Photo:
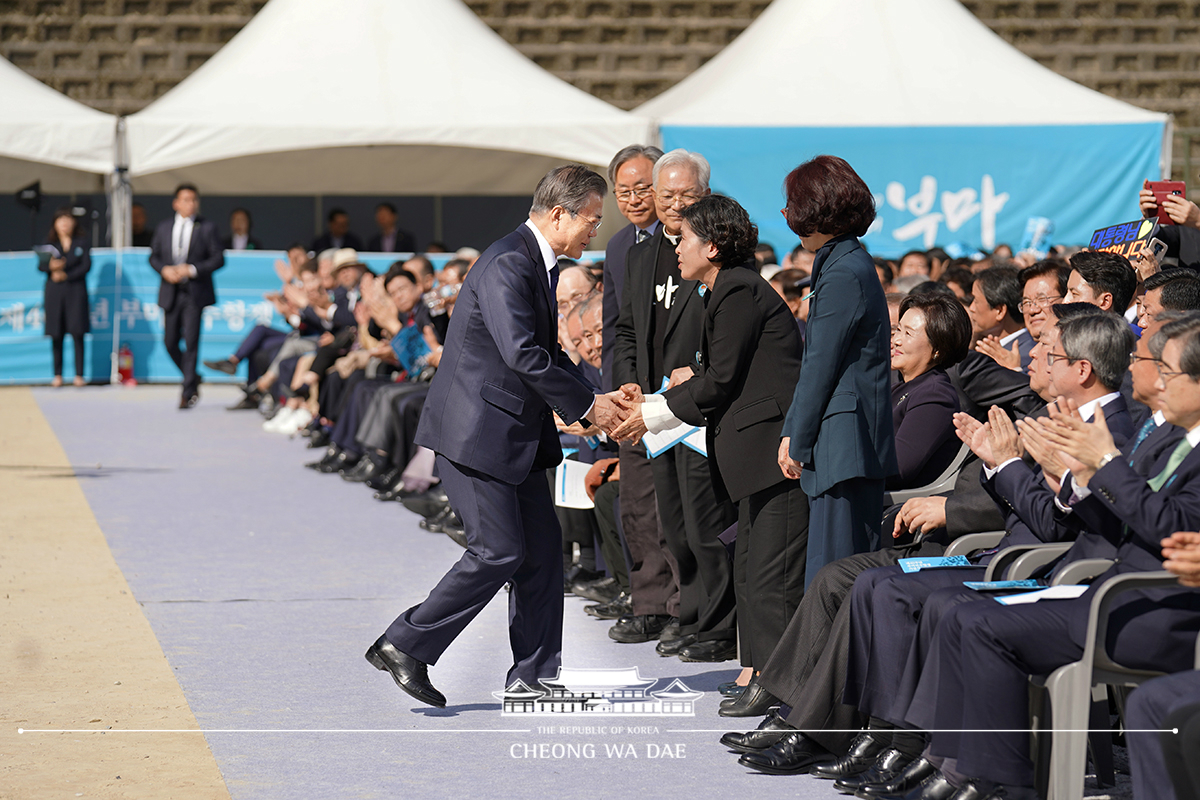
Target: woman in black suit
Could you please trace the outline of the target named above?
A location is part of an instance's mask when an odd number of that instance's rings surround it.
[[[678,421],[706,428],[708,456],[717,490],[726,492],[739,509],[734,567],[741,663],[758,671],[764,666],[803,595],[808,527],[808,502],[798,480],[783,478],[775,459],[783,421],[800,374],[802,343],[792,314],[777,292],[752,267],[758,232],[743,208],[731,198],[711,194],[683,211],[682,237],[676,250],[683,278],[700,282],[706,288],[703,342],[692,375],[672,375],[672,385],[664,394],[640,398],[643,402],[614,437],[640,436],[647,430],[659,432]]]
[[[899,373],[901,380],[892,390],[894,431],[899,472],[887,479],[887,489],[892,490],[923,486],[935,480],[953,460],[962,445],[955,432],[952,415],[959,410],[958,395],[945,370],[966,356],[971,341],[971,322],[960,301],[951,296],[926,294],[906,297],[900,307],[899,325],[892,337],[891,367]]]
[[[84,235],[77,229],[76,220],[69,209],[58,209],[46,241],[52,250],[49,262],[39,262],[39,270],[49,273],[44,290],[45,333],[52,338],[54,374],[52,385],[58,387],[62,385],[64,335],[70,333],[74,341],[74,386],[84,386],[84,335],[90,330],[89,303],[86,285],[86,276],[90,268],[90,246]]]

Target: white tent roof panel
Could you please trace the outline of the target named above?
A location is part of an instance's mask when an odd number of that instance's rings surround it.
[[[96,191],[100,185],[97,175],[112,171],[116,117],[88,107],[47,86],[0,57],[0,94],[3,110],[0,114],[0,191],[13,191],[35,180],[41,180],[45,192]]]
[[[347,174],[336,187],[310,188],[301,175],[291,178],[299,191],[372,192],[380,177],[368,166],[356,167],[347,147],[417,145],[427,149],[408,157],[390,150],[405,166],[376,161],[374,169],[389,174],[387,191],[410,193],[448,193],[436,177],[446,173],[448,186],[462,185],[484,151],[502,151],[603,165],[623,145],[647,139],[649,124],[557,79],[519,54],[457,0],[272,0],[235,38],[184,82],[128,121],[131,173],[134,177],[220,161],[230,168],[207,173],[215,179],[234,171],[231,185],[205,185],[205,191],[277,192],[279,158],[259,165],[247,156],[305,150],[319,159],[348,158]],[[545,160],[510,159],[505,171]],[[403,177],[413,164],[425,166],[420,179]],[[533,188],[526,175],[521,184],[525,193]],[[476,155],[465,155],[457,148],[470,148]],[[318,182],[325,166],[316,163]]]
[[[634,110],[665,125],[698,126],[856,127],[861,126],[985,126],[1162,122],[1166,115],[1149,112],[1083,87],[1035,62],[997,36],[955,0],[774,0],[754,23],[718,55],[678,85]]]

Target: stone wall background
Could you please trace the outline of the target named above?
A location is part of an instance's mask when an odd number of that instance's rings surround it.
[[[163,94],[207,60],[266,4],[260,0],[0,0],[0,54],[43,82],[97,109],[120,114],[132,113]],[[963,5],[1000,36],[1043,65],[1090,88],[1151,110],[1174,113],[1177,127],[1174,174],[1192,178],[1200,162],[1200,3],[1165,0],[963,0]],[[719,52],[770,5],[763,0],[465,0],[476,14],[529,58],[561,78],[621,108],[630,109],[674,85]]]

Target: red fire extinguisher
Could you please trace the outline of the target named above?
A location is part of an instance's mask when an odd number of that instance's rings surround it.
[[[118,372],[121,383],[127,386],[136,386],[137,382],[134,376],[134,359],[132,349],[127,342],[121,344],[118,354]]]

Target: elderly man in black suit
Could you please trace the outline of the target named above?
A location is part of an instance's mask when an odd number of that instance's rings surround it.
[[[215,303],[215,292],[211,274],[224,265],[223,249],[215,223],[198,216],[200,206],[198,189],[190,185],[181,185],[175,191],[172,206],[175,216],[158,224],[152,240],[149,263],[162,277],[158,301],[164,313],[164,341],[168,353],[183,375],[182,393],[179,408],[184,409],[194,407],[199,399],[197,366],[202,312],[204,308]],[[186,350],[180,350],[180,339],[185,343]]]
[[[1091,424],[1063,413],[1029,424],[1071,460],[1059,497],[1087,526],[1117,547],[1114,563],[1080,598],[1012,607],[985,602],[956,605],[943,617],[933,637],[929,655],[905,721],[933,732],[929,752],[943,772],[929,779],[926,794],[948,784],[978,797],[1035,798],[1028,734],[1028,683],[1030,675],[1044,675],[1081,657],[1092,596],[1108,577],[1163,568],[1162,540],[1176,531],[1200,528],[1200,344],[1200,316],[1164,325],[1159,387],[1165,419],[1188,432],[1176,446],[1162,453],[1151,469],[1149,479],[1131,465],[1128,453],[1118,449],[1101,412]],[[1190,667],[1200,620],[1200,593],[1184,588],[1135,591],[1123,594],[1110,605],[1108,651],[1117,662],[1136,668],[1179,672]],[[944,731],[976,731],[968,735]],[[956,759],[951,770],[945,760]]]
[[[622,414],[611,396],[597,395],[559,345],[555,294],[560,256],[578,259],[599,225],[606,185],[602,177],[584,167],[572,164],[548,172],[535,190],[528,222],[487,249],[469,272],[456,301],[438,371],[432,381],[415,442],[436,452],[438,470],[449,500],[465,525],[466,551],[424,600],[398,617],[366,652],[367,660],[420,702],[442,707],[446,698],[429,682],[428,669],[504,585],[511,582],[509,623],[513,662],[504,687],[519,682],[536,689],[542,679],[554,678],[561,663],[563,609],[561,535],[545,471],[561,462],[562,452],[551,412],[570,425],[585,418],[611,433]]]
[[[620,528],[630,555],[629,595],[595,611],[614,620],[628,614],[641,617],[678,616],[679,592],[676,565],[664,539],[659,521],[650,462],[641,444],[623,443],[618,447],[622,480],[619,485]],[[630,222],[611,237],[606,247],[604,264],[602,376],[604,389],[611,390],[618,386],[613,382],[617,324],[625,285],[627,255],[632,247],[653,236],[661,226],[653,197],[653,165],[663,154],[656,146],[635,144],[621,149],[610,162],[608,174],[620,212]]]
[[[735,599],[732,570],[724,544],[717,537],[737,519],[731,502],[717,499],[707,459],[680,443],[651,460],[660,524],[677,565],[680,591],[678,627],[664,614],[634,615],[616,622],[609,637],[622,642],[643,642],[659,638],[658,653],[688,660],[718,662],[736,657]],[[699,281],[683,279],[675,250],[682,230],[681,210],[708,194],[709,165],[701,155],[678,149],[664,155],[654,164],[653,177],[657,215],[664,225],[651,237],[629,251],[621,312],[617,322],[613,373],[614,385],[634,384],[644,395],[658,391],[677,369],[688,373],[701,347],[704,307]]]

